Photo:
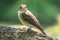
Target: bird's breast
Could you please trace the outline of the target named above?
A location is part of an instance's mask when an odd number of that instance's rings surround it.
[[[23,14],[19,14],[18,17],[20,22],[24,25],[29,24],[24,20],[23,16],[24,18]]]

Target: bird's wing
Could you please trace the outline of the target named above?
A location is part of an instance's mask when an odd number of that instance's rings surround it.
[[[38,21],[35,16],[28,15],[24,13],[21,14],[21,15],[24,20],[32,25],[37,26],[39,29],[40,27],[40,25]]]

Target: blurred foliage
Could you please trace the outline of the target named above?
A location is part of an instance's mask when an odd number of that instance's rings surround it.
[[[56,18],[57,20],[57,24],[50,26],[48,26],[45,30],[47,33],[52,35],[55,36],[59,37],[60,35],[60,14],[58,14]]]
[[[18,17],[17,14],[18,9],[19,11],[20,4],[26,4],[27,5],[29,10],[35,15],[40,22],[41,24],[46,25],[51,25],[55,23],[56,21],[56,15],[59,13],[60,9],[60,0],[0,0],[0,22],[6,22],[19,23]]]

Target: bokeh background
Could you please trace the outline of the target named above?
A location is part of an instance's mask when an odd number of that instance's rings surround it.
[[[41,24],[45,29],[46,32],[56,36],[56,35],[60,35],[60,0],[0,0],[0,24],[8,24],[6,25],[10,24],[8,25],[13,24],[11,25],[21,24],[18,19],[18,14],[17,13],[19,9],[21,3],[22,4],[26,4],[28,8],[37,18]]]

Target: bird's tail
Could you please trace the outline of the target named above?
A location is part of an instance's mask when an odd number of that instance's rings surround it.
[[[44,30],[41,26],[38,26],[38,29],[45,35],[47,35]]]

